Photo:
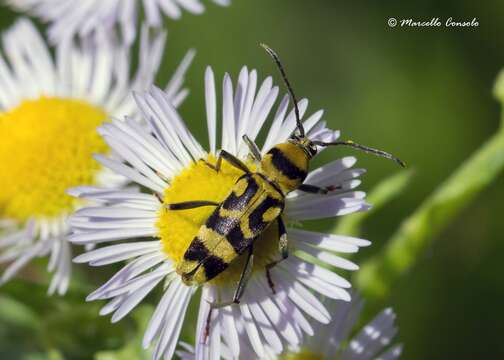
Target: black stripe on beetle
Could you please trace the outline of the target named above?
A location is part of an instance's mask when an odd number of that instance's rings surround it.
[[[206,247],[204,243],[197,237],[195,237],[191,243],[191,245],[186,251],[184,255],[184,259],[190,261],[201,261],[208,257],[209,253],[209,251]]]
[[[239,197],[233,192],[226,198],[221,207],[228,210],[236,210],[238,211],[244,209],[249,203],[249,202],[257,192],[259,188],[258,184],[252,176],[247,176],[244,178],[247,182],[247,186],[244,192]],[[236,182],[238,183],[242,178],[241,178]]]
[[[272,158],[271,160],[276,169],[282,173],[282,174],[290,179],[303,179],[307,176],[306,172],[300,169],[287,158],[280,149],[276,148],[272,148],[267,154],[271,154]]]
[[[238,220],[235,218],[228,217],[224,217],[220,215],[218,210],[215,210],[210,216],[207,220],[205,224],[207,228],[212,230],[216,232],[221,235],[226,235],[229,230]]]
[[[263,221],[263,214],[271,208],[278,207],[282,208],[283,206],[280,201],[274,198],[268,196],[259,204],[257,206],[251,213],[249,217],[249,227],[251,232],[256,234],[262,232],[269,223]]]
[[[239,223],[228,233],[227,238],[227,240],[232,246],[236,253],[241,254],[244,250],[250,246],[251,239],[246,239],[244,236],[243,231],[242,231]]]
[[[223,261],[222,259],[217,256],[212,255],[207,257],[203,263],[203,266],[205,270],[205,274],[208,281],[209,280],[220,274],[222,272],[228,267],[228,264]]]

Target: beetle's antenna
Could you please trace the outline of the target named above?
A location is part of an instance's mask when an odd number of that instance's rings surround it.
[[[312,141],[314,145],[324,146],[322,147],[340,145],[352,147],[360,150],[374,155],[392,160],[399,164],[402,167],[406,167],[406,165],[403,161],[387,152],[369,147],[356,143],[350,140],[346,141],[327,142],[317,141]]]
[[[275,62],[281,74],[289,93],[294,106],[295,113],[296,117],[297,128],[301,136],[301,137],[305,137],[305,133],[303,125],[300,119],[298,104],[296,97],[292,88],[289,82],[283,66],[278,56],[275,51],[265,44],[261,43],[260,45],[265,49]]]

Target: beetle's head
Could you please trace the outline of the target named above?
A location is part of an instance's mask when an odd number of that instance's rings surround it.
[[[302,149],[310,159],[314,157],[317,153],[318,152],[317,147],[308,137],[299,135],[295,133],[288,139],[290,143],[294,144]]]

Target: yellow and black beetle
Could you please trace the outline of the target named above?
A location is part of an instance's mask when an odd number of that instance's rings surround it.
[[[282,216],[286,195],[294,190],[324,194],[335,188],[322,188],[303,183],[307,175],[310,160],[317,152],[317,146],[345,145],[393,160],[404,166],[402,161],[388,153],[360,145],[350,141],[325,142],[311,140],[306,137],[304,128],[299,116],[297,101],[277,54],[268,46],[261,44],[275,61],[289,92],[295,111],[297,126],[296,132],[284,143],[277,144],[262,157],[256,145],[245,134],[244,139],[250,150],[252,157],[258,164],[257,171],[253,172],[240,160],[228,152],[221,150],[215,165],[206,164],[218,172],[223,159],[244,173],[236,182],[226,199],[220,203],[209,201],[191,201],[164,205],[171,210],[179,210],[190,209],[202,206],[216,206],[214,210],[191,243],[177,267],[177,272],[187,285],[200,285],[214,278],[222,272],[243,253],[248,252],[248,256],[232,301],[212,305],[213,308],[239,302],[252,269],[255,240],[275,221],[278,227],[280,259],[267,265],[266,271],[269,284],[274,293],[274,286],[269,272],[272,267],[288,257],[287,235]]]

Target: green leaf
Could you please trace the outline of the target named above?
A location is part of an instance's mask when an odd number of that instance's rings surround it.
[[[403,192],[411,180],[414,173],[413,170],[404,170],[387,178],[374,187],[367,197],[367,200],[373,207],[368,211],[356,213],[341,218],[341,219],[332,231],[335,234],[343,234],[351,236],[359,236],[361,232],[361,228],[364,221],[375,213]]]
[[[404,221],[381,252],[362,266],[361,270],[356,275],[357,286],[367,297],[381,298],[387,295],[393,282],[403,273],[412,267],[419,255],[448,224],[487,186],[491,183],[504,167],[504,129],[502,128],[469,158],[431,195],[427,198],[411,216]]]

